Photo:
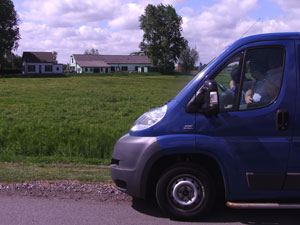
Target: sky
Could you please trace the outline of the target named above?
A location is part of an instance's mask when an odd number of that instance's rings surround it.
[[[139,44],[142,40],[143,32],[139,27],[139,16],[143,14],[145,7],[149,4],[158,5],[156,4],[172,5],[176,10],[177,14],[182,17],[182,35],[189,42],[189,46],[197,49],[201,62],[206,63],[217,56],[236,40],[242,37],[260,33],[281,32],[300,32],[300,0],[159,0],[70,0],[12,0],[20,20],[19,26],[21,38],[17,54],[22,55],[23,51],[54,51],[58,53],[57,58],[59,63],[68,63],[72,54],[82,54],[86,49],[97,48],[100,54],[128,55],[133,52],[139,51]]]

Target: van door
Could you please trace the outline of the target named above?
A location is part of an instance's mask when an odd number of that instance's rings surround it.
[[[296,67],[297,81],[296,80],[297,87],[296,98],[295,103],[296,110],[295,117],[295,122],[294,120],[295,125],[294,134],[292,140],[291,154],[290,154],[288,166],[287,175],[284,187],[285,190],[296,190],[300,191],[300,128],[300,104],[296,104],[297,103],[299,103],[300,99],[299,93],[300,83],[299,84],[300,80],[299,78],[300,74],[299,62],[300,64],[300,41],[296,41],[295,43],[297,51],[296,56],[297,54]]]
[[[293,124],[289,122],[294,116],[296,96],[295,92],[294,53],[293,41],[267,41],[269,42],[254,43],[241,48],[230,55],[225,62],[216,71],[209,75],[211,79],[215,79],[219,86],[219,95],[220,113],[214,116],[197,115],[196,119],[198,134],[196,140],[198,151],[207,151],[220,162],[227,185],[227,192],[230,200],[249,198],[271,198],[282,189],[285,177],[290,149]],[[286,116],[290,119],[286,123],[282,122]]]

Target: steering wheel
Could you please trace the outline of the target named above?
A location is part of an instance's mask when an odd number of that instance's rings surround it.
[[[220,88],[222,92],[228,91],[227,90],[221,83],[217,82],[218,87]]]

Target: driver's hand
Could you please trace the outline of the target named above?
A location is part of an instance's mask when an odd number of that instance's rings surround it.
[[[250,96],[246,96],[245,98],[245,102],[248,104],[254,102],[253,98]]]

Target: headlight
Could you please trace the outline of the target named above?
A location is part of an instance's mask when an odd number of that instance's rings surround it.
[[[167,105],[164,105],[164,106],[157,108],[151,110],[145,113],[137,119],[132,128],[131,129],[132,131],[136,131],[146,129],[152,126],[160,121],[165,115],[167,111]]]

